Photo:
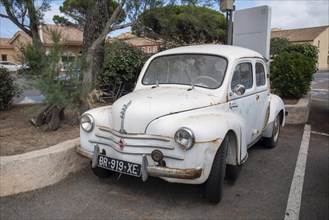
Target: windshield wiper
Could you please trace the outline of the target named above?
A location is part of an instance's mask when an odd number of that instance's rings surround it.
[[[187,90],[190,91],[194,89],[194,86],[190,77],[189,76],[189,75],[186,70],[185,68],[184,71],[191,85],[191,86],[192,87]]]
[[[157,79],[156,81],[156,85],[151,87],[151,89],[153,89],[159,87],[159,84]]]

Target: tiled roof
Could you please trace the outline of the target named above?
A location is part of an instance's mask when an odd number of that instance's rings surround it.
[[[82,45],[83,39],[83,33],[81,30],[74,28],[52,25],[47,24],[42,26],[42,36],[40,36],[42,39],[45,45],[53,44],[52,43],[50,31],[52,30],[60,32],[62,37],[66,42],[69,45]],[[9,41],[10,45],[12,43],[18,35],[21,35],[30,39],[30,38],[26,33],[22,31],[18,31]]]
[[[146,38],[142,38],[134,37],[136,38],[132,38],[125,40],[126,43],[137,47],[148,46],[155,46],[159,44],[159,43],[156,42],[150,39]]]
[[[14,46],[9,44],[10,38],[0,38],[0,47],[3,48],[14,48],[12,47]]]
[[[291,42],[305,42],[312,41],[317,37],[324,31],[326,30],[329,31],[329,26],[322,26],[318,27],[304,28],[299,29],[295,29],[285,30],[275,29],[271,31],[271,38],[285,38],[289,40]]]
[[[60,26],[54,25],[46,25],[42,27],[43,33],[43,42],[46,44],[50,44],[52,43],[51,36],[50,32],[51,30],[60,32],[62,37],[67,43],[72,45],[73,44],[82,45],[83,39],[83,33],[81,30],[74,28]]]
[[[122,40],[126,43],[137,47],[150,46],[156,46],[162,43],[158,40],[149,39],[151,38],[142,37],[138,37],[130,32],[125,32],[127,33],[123,33],[112,39],[112,40],[116,40],[117,39]]]

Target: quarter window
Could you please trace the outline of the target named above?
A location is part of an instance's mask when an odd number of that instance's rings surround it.
[[[236,85],[240,84],[244,85],[245,88],[248,89],[252,88],[253,84],[253,76],[252,67],[251,63],[241,63],[237,65],[234,71],[234,72],[231,84],[231,89],[233,90]]]
[[[258,63],[256,63],[256,84],[257,86],[261,86],[265,85],[266,81],[265,73],[265,69],[263,65],[264,64]]]

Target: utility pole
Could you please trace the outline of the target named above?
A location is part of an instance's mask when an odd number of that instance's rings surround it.
[[[234,0],[220,0],[220,9],[222,12],[226,12],[226,44],[228,45],[232,45],[232,33],[233,15],[233,11],[235,11]]]

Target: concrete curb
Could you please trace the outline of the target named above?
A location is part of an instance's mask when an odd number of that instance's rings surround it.
[[[89,164],[86,159],[79,156],[75,153],[75,148],[79,143],[79,138],[69,140],[47,148],[26,153],[17,155],[7,156],[0,157],[0,196],[7,196],[37,189],[54,184],[67,177],[71,173],[81,170]]]
[[[293,105],[285,105],[285,108],[288,113],[288,114],[286,117],[286,123],[289,124],[303,124],[307,122],[308,120],[311,103],[311,95],[309,92],[306,96],[300,99],[299,100],[297,104]]]

